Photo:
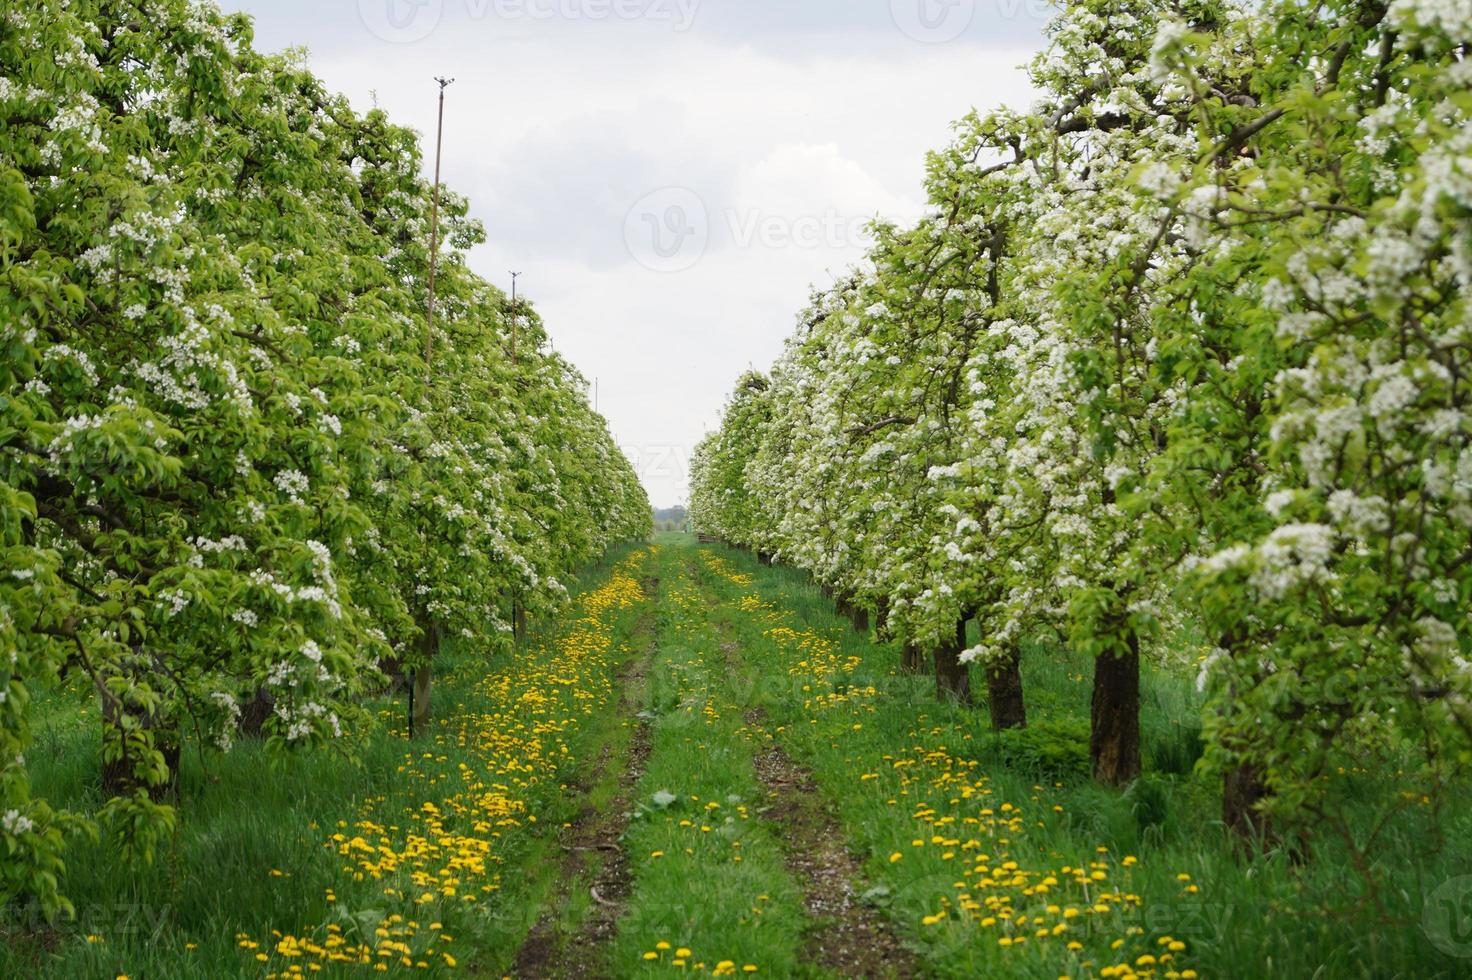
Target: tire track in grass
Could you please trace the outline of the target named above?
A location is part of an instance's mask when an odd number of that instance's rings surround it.
[[[557,636],[487,670],[484,663],[468,658],[460,668],[477,676],[453,678],[469,689],[458,707],[437,721],[433,739],[410,744],[384,792],[362,798],[337,821],[323,847],[333,868],[321,918],[302,926],[234,936],[243,956],[254,960],[250,973],[289,980],[324,971],[332,976],[407,970],[443,976],[461,969],[478,975],[507,953],[501,942],[519,938],[544,878],[520,862],[538,859],[544,840],[539,818],[565,813],[560,778],[616,694],[614,661],[625,654],[619,643],[621,612],[647,601],[635,577],[656,552],[653,548],[633,552],[617,564],[603,583],[578,597]]]
[[[667,585],[659,601],[661,626],[650,707],[653,748],[647,773],[638,788],[635,818],[629,828],[627,849],[634,865],[635,885],[615,940],[609,975],[623,977],[679,973],[718,976],[766,975],[785,978],[828,976],[801,963],[798,954],[804,923],[801,893],[784,866],[774,827],[759,817],[755,803],[762,795],[752,762],[753,744],[745,734],[735,691],[709,613],[717,598],[699,578],[689,550],[671,548],[664,565]]]
[[[752,762],[766,800],[761,819],[772,826],[780,843],[786,869],[802,890],[802,903],[808,919],[799,953],[800,963],[818,973],[825,970],[842,977],[869,980],[908,980],[921,974],[920,964],[912,951],[903,945],[887,920],[860,898],[864,878],[861,866],[850,851],[841,828],[809,770],[793,762],[767,727],[767,709],[759,702],[744,711],[745,727],[740,732],[757,747]],[[762,685],[753,681],[730,622],[720,623],[726,677],[741,687],[749,700],[759,699]],[[695,567],[695,575],[704,582],[707,571],[741,585],[745,577],[710,561],[710,554],[701,552],[706,568]],[[725,603],[738,614],[745,614],[738,601]]]
[[[564,853],[556,891],[517,954],[512,972],[517,979],[576,978],[607,975],[607,948],[616,934],[618,918],[632,890],[632,878],[623,842],[632,809],[633,789],[645,771],[651,749],[649,722],[637,715],[646,696],[648,675],[658,645],[653,616],[646,611],[637,633],[643,650],[630,661],[621,681],[620,716],[634,719],[626,756],[609,799],[599,807],[592,798],[596,789],[610,780],[609,766],[611,753],[607,746],[584,793],[583,809],[560,839]],[[640,589],[652,601],[658,593],[659,579],[647,576]],[[591,903],[583,906],[580,893],[584,888]]]
[[[816,783],[811,770],[794,762],[767,727],[768,712],[759,702],[745,711],[746,735],[761,746],[752,760],[767,799],[762,817],[776,826],[787,869],[802,889],[804,906],[810,921],[800,953],[804,963],[850,978],[869,980],[908,980],[921,974],[921,966],[914,952],[902,944],[890,922],[860,898],[865,881],[860,862],[854,857],[829,802]],[[731,622],[721,623],[727,677],[750,676]],[[742,586],[746,576],[734,574],[702,552],[708,570]],[[741,599],[725,604],[736,615],[751,615]],[[752,697],[759,699],[761,684],[750,685]]]
[[[899,932],[919,947],[925,974],[960,977],[993,976],[1195,980],[1189,943],[1165,930],[1181,909],[1202,907],[1190,874],[1156,871],[1151,897],[1141,859],[1124,847],[1096,843],[1065,804],[1068,797],[988,759],[975,738],[980,723],[974,714],[910,696],[910,681],[884,682],[896,652],[863,642],[847,642],[847,626],[826,612],[807,613],[775,574],[709,554],[706,565],[745,591],[719,615],[737,631],[748,661],[761,663],[766,679],[785,678],[767,699],[783,741],[812,768],[813,780],[827,790],[875,882],[874,894]]]
[[[777,825],[788,869],[803,889],[805,909],[812,920],[801,952],[805,960],[850,978],[907,980],[921,973],[916,955],[902,944],[889,923],[861,898],[862,868],[849,850],[842,831],[809,770],[793,762],[765,728],[767,713],[761,705],[747,710],[745,718],[752,735],[768,745],[754,757],[755,769],[768,797],[768,807],[763,816]]]

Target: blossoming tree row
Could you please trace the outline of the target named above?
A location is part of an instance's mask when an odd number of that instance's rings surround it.
[[[983,663],[995,725],[1025,722],[1018,643],[1049,630],[1095,658],[1091,752],[1096,777],[1120,784],[1139,774],[1139,659],[1205,635],[1207,763],[1224,779],[1224,820],[1243,831],[1263,830],[1268,815],[1320,815],[1326,779],[1350,750],[1403,748],[1432,763],[1466,764],[1472,744],[1472,403],[1472,59],[1472,14],[1456,0],[1337,0],[1319,4],[1094,0],[1067,5],[1030,72],[1041,99],[1030,109],[969,115],[928,165],[929,212],[912,227],[879,226],[866,264],[814,299],[770,376],[747,375],[695,459],[690,513],[695,527],[809,569],[845,601],[878,612],[881,629],[932,655],[941,692],[969,699],[967,662]],[[964,640],[970,619],[980,622],[980,644]]]
[[[173,817],[158,791],[172,782],[185,734],[226,749],[241,730],[261,730],[273,745],[309,745],[353,729],[362,695],[382,687],[387,672],[416,674],[423,709],[430,663],[442,638],[462,634],[488,649],[506,648],[520,614],[557,607],[566,594],[559,580],[615,542],[647,534],[651,512],[633,471],[586,400],[586,382],[548,348],[538,317],[467,270],[463,251],[484,237],[458,196],[444,199],[433,337],[426,337],[430,201],[416,135],[375,112],[358,114],[293,59],[253,51],[248,21],[187,0],[45,0],[6,7],[0,26],[0,597],[0,899],[29,892],[53,912],[66,907],[57,884],[65,835],[89,825],[32,797],[25,758],[34,699],[61,685],[94,690],[103,719],[103,815],[129,851],[145,854]]]

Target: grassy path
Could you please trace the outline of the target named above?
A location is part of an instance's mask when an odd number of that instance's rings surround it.
[[[907,978],[919,975],[922,969],[914,952],[902,945],[889,922],[865,898],[861,864],[849,850],[841,830],[809,769],[794,762],[767,729],[767,711],[758,705],[745,713],[749,730],[759,740],[769,743],[755,757],[755,767],[770,805],[763,815],[779,827],[788,870],[803,888],[805,910],[811,922],[802,953],[805,962],[819,965],[842,977],[884,977]]]
[[[784,977],[907,977],[919,975],[918,963],[899,941],[882,915],[863,899],[861,871],[809,772],[790,760],[765,722],[765,709],[757,700],[762,678],[744,656],[730,623],[712,614],[717,609],[741,610],[731,591],[749,583],[681,540],[661,550],[654,561],[661,583],[655,606],[657,628],[642,717],[649,725],[649,753],[617,864],[630,866],[635,881],[621,912],[604,971],[580,972],[567,960],[542,976],[635,975],[677,972],[718,976],[762,974]]]
[[[738,565],[721,552],[675,537],[650,551],[642,569],[645,589],[618,706],[627,723],[572,796],[579,811],[558,836],[557,877],[511,965],[511,975],[531,977],[632,977],[672,972],[809,978],[946,976],[1193,977],[1183,941],[1144,920],[1141,883],[1160,883],[1177,899],[1194,894],[1195,885],[1185,872],[1144,876],[1132,848],[1093,843],[1049,789],[1002,769],[994,776],[982,770],[974,714],[934,703],[923,679],[898,677],[888,651],[848,632],[828,613],[816,613],[779,573]]]
[[[619,716],[630,724],[629,736],[605,744],[586,784],[578,787],[579,811],[557,837],[561,855],[555,885],[538,920],[516,954],[510,974],[519,978],[602,975],[606,972],[605,949],[616,929],[617,913],[630,890],[629,862],[620,842],[628,826],[632,789],[644,771],[650,752],[649,723],[639,716],[647,694],[648,678],[656,642],[653,612],[646,607],[633,638],[633,652],[620,674]],[[641,591],[647,602],[658,594],[659,579],[648,575],[641,581]]]
[[[448,650],[440,665],[433,730],[405,741],[401,702],[371,703],[353,757],[326,751],[273,763],[258,744],[244,744],[223,760],[187,753],[178,833],[151,868],[113,861],[106,840],[77,845],[66,882],[80,913],[71,929],[0,922],[0,976],[178,978],[400,975],[616,979],[669,974],[795,978],[1026,977],[1188,980],[1235,975],[1232,964],[1274,961],[1283,974],[1339,976],[1449,976],[1455,971],[1415,969],[1416,947],[1357,932],[1294,905],[1303,875],[1333,872],[1269,860],[1248,865],[1202,829],[1208,811],[1169,760],[1190,759],[1170,730],[1194,712],[1175,677],[1147,675],[1152,769],[1171,791],[1153,811],[1078,774],[1072,727],[1087,708],[1086,666],[1060,652],[1025,661],[1034,725],[1020,736],[995,737],[981,712],[935,701],[931,679],[900,675],[898,650],[854,633],[803,575],[673,534],[590,572],[567,615],[506,654],[486,655],[469,642]],[[83,692],[62,692],[36,749],[46,795],[84,809],[95,790],[96,721]]]
[[[749,673],[747,700],[784,761],[832,805],[827,832],[854,852],[851,879],[861,901],[883,910],[886,922],[917,955],[889,965],[933,977],[1195,977],[1184,942],[1168,931],[1197,890],[1189,874],[1171,869],[1142,869],[1133,828],[1090,828],[1090,820],[1113,812],[1077,813],[1063,803],[1062,782],[1044,784],[999,764],[978,713],[937,703],[929,679],[900,676],[897,651],[851,632],[816,590],[788,571],[763,569],[722,549],[701,549],[700,559],[723,588],[710,617],[738,642]],[[1143,912],[1146,885],[1172,903],[1155,928]]]
[[[799,890],[787,872],[773,827],[757,813],[762,795],[740,707],[731,698],[726,649],[708,614],[712,597],[699,581],[689,548],[665,548],[658,602],[659,642],[645,715],[651,724],[652,749],[648,767],[636,790],[636,806],[625,843],[636,879],[610,955],[611,974],[621,977],[674,970],[719,976],[758,973],[784,977],[801,975],[798,951],[805,922]]]

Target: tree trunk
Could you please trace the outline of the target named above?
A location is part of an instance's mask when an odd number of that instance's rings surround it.
[[[513,623],[513,639],[521,639],[525,637],[527,632],[527,621],[526,610],[519,601],[514,601],[512,615]]]
[[[845,592],[840,592],[836,594],[835,603],[835,610],[838,616],[842,618],[851,618],[853,611],[853,607],[851,602],[849,593]]]
[[[967,705],[972,704],[969,665],[959,661],[959,655],[966,647],[966,619],[958,619],[955,638],[952,642],[940,644],[934,652],[934,660],[937,698]]]
[[[1222,818],[1224,823],[1242,843],[1267,839],[1273,834],[1267,818],[1255,807],[1270,794],[1261,768],[1255,762],[1243,761],[1228,769],[1223,778]],[[1232,658],[1251,656],[1250,643],[1246,630],[1235,624],[1224,632],[1217,644]],[[1238,694],[1234,685],[1228,693],[1228,703],[1234,702]],[[1239,744],[1228,748],[1240,748]]]
[[[913,643],[907,643],[903,650],[901,666],[901,673],[908,675],[920,675],[926,673],[926,659],[922,650]]]
[[[1141,772],[1139,727],[1140,689],[1139,639],[1132,629],[1126,635],[1127,652],[1096,657],[1091,707],[1091,727],[1090,750],[1094,779],[1107,784],[1122,786],[1134,780]]]
[[[989,712],[993,729],[999,731],[1006,729],[1026,727],[1026,715],[1020,666],[1020,657],[1016,647],[1011,647],[1003,658],[988,665],[986,670]]]
[[[265,687],[258,687],[251,699],[242,705],[238,726],[240,734],[247,738],[259,738],[263,735],[265,722],[273,714],[275,706],[274,698]]]
[[[410,736],[421,734],[429,727],[432,716],[433,667],[427,664],[417,668],[413,674],[411,697],[412,711],[410,725]]]
[[[1252,763],[1242,763],[1229,770],[1224,777],[1222,814],[1224,823],[1241,839],[1267,838],[1271,831],[1267,818],[1255,806],[1268,796],[1268,790],[1260,769]]]
[[[881,595],[876,599],[875,624],[880,639],[888,639],[892,637],[892,632],[889,625],[889,613],[890,603],[887,596]]]
[[[132,795],[140,789],[145,789],[152,800],[159,802],[176,789],[181,751],[179,734],[155,714],[144,713],[134,705],[126,704],[110,691],[98,686],[103,724],[103,755],[100,770],[102,795],[104,799]],[[166,780],[161,784],[148,784],[138,777],[136,770],[141,747],[124,736],[123,722],[125,717],[134,721],[139,729],[152,733],[153,747],[161,753],[167,770]],[[108,748],[120,748],[122,753],[116,758],[108,759]]]
[[[870,626],[869,614],[867,609],[856,604],[850,604],[850,616],[854,630],[862,634],[868,634]]]
[[[410,704],[409,734],[411,738],[426,731],[432,717],[433,660],[437,653],[440,639],[438,624],[421,622],[421,635],[419,639],[419,664],[415,669],[411,681],[409,706]]]

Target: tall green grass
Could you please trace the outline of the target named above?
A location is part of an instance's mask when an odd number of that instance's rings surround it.
[[[764,797],[753,769],[754,740],[744,717],[731,672],[738,667],[737,655],[709,617],[711,594],[688,567],[693,554],[681,538],[660,538],[666,549],[659,562],[662,584],[649,709],[651,749],[647,768],[637,785],[636,805],[625,843],[636,881],[612,951],[613,976],[628,976],[684,970],[713,972],[725,961],[739,974],[749,965],[766,977],[809,976],[797,953],[806,921],[800,892],[784,867],[775,827],[761,818]]]
[[[121,861],[106,837],[76,840],[68,852],[63,888],[78,910],[74,921],[48,923],[26,902],[11,903],[0,917],[0,978],[184,978],[261,977],[266,969],[236,938],[335,922],[350,937],[368,940],[388,909],[378,881],[354,882],[340,871],[343,860],[324,844],[342,820],[351,823],[366,802],[389,816],[419,805],[424,785],[404,777],[407,758],[431,753],[441,771],[477,761],[472,749],[457,744],[457,720],[490,708],[475,685],[483,675],[508,668],[514,658],[539,656],[540,641],[555,636],[559,623],[545,623],[511,653],[486,655],[472,642],[449,643],[437,661],[434,729],[411,742],[403,737],[405,704],[383,698],[367,704],[371,724],[342,745],[291,755],[273,755],[259,742],[241,741],[228,755],[187,742],[181,761],[176,831],[148,866]],[[573,815],[573,802],[563,790],[607,740],[621,736],[620,719],[610,713],[565,734],[573,750],[559,779],[540,782],[530,803],[542,825],[502,835],[500,856],[508,869],[496,898],[469,911],[446,903],[421,910],[459,932],[454,951],[468,967],[495,971],[510,962],[557,870],[547,857],[556,826]],[[39,705],[37,738],[28,754],[36,795],[79,813],[95,813],[99,805],[98,749],[101,737],[95,702],[76,688],[51,691]],[[587,570],[571,588],[575,593],[602,581],[627,547]],[[631,634],[636,613],[623,613],[614,631],[624,641]]]
[[[626,848],[637,880],[607,960],[618,977],[654,969],[687,944],[695,961],[753,962],[767,977],[812,973],[795,951],[807,923],[759,806],[745,711],[765,709],[764,730],[809,768],[866,872],[866,900],[883,909],[935,976],[1089,977],[1113,961],[1112,943],[1132,929],[1185,942],[1181,962],[1204,977],[1445,978],[1472,976],[1472,893],[1472,794],[1465,785],[1446,787],[1440,812],[1401,795],[1416,784],[1388,747],[1380,757],[1349,758],[1329,789],[1332,807],[1358,851],[1325,825],[1298,848],[1246,855],[1220,826],[1218,785],[1198,771],[1201,705],[1190,675],[1148,664],[1142,681],[1145,778],[1124,793],[1094,785],[1085,772],[1090,663],[1055,643],[1030,643],[1022,660],[1031,730],[999,737],[990,731],[985,711],[936,702],[932,679],[899,674],[900,650],[852,631],[804,574],[760,566],[745,553],[708,548],[752,579],[749,585],[685,573],[700,557],[692,538],[665,533],[653,572],[666,580],[655,609],[658,646],[642,709],[652,726],[653,752],[636,790]],[[148,867],[124,864],[106,840],[75,842],[63,886],[79,910],[75,923],[44,924],[25,904],[9,906],[0,925],[0,977],[258,978],[266,970],[235,937],[329,921],[369,938],[385,910],[379,883],[346,881],[325,838],[371,800],[380,814],[400,813],[424,792],[402,773],[409,754],[433,753],[441,769],[476,760],[455,741],[455,717],[485,709],[475,681],[539,650],[534,636],[513,654],[487,658],[471,644],[450,648],[439,663],[436,730],[412,744],[401,738],[402,702],[369,704],[372,723],[347,753],[331,750],[275,758],[251,742],[224,756],[189,745],[183,755],[178,831]],[[921,798],[960,821],[983,804],[900,784],[884,771],[885,762],[939,744],[957,764],[984,775],[992,807],[1005,800],[1024,808],[1030,820],[1008,847],[1025,868],[1134,856],[1128,884],[1141,906],[1080,925],[1078,955],[999,948],[995,936],[956,916],[926,926],[957,870],[927,841],[919,848],[913,807]],[[632,722],[611,708],[566,734],[571,754],[531,801],[540,823],[504,837],[501,892],[478,909],[428,908],[455,930],[461,974],[501,976],[554,889],[561,856],[556,831],[584,806],[611,806],[614,786],[603,777],[584,798],[576,791],[608,748],[625,744]],[[97,809],[97,708],[83,690],[55,690],[41,702],[37,740],[28,754],[38,794],[83,813]],[[793,675],[761,616],[736,606],[742,595],[760,596],[791,626],[829,636],[858,665],[820,692]],[[871,687],[862,712],[810,710],[815,695]],[[615,629],[630,650],[641,610],[627,613]],[[578,893],[564,912],[576,920],[591,899]],[[682,587],[699,599],[682,607],[670,593]],[[585,575],[584,585],[606,577],[607,562]]]
[[[1086,760],[1091,667],[1087,660],[1054,643],[1034,642],[1025,649],[1022,667],[1032,735],[996,737],[982,707],[970,710],[936,702],[931,678],[900,675],[900,649],[854,632],[804,572],[760,566],[748,553],[714,546],[711,550],[754,579],[750,590],[792,614],[793,625],[830,636],[862,665],[844,683],[881,689],[872,713],[856,731],[846,718],[803,711],[805,693],[777,683],[758,692],[838,810],[851,841],[869,860],[869,869],[898,925],[925,950],[930,967],[943,976],[1083,976],[1110,962],[1105,935],[1091,937],[1075,962],[1037,961],[999,953],[994,938],[954,922],[927,928],[918,920],[935,909],[905,887],[918,876],[954,874],[948,865],[915,858],[933,848],[910,848],[917,826],[905,801],[893,804],[856,779],[854,772],[919,741],[940,743],[987,774],[994,799],[1055,813],[1012,844],[1014,855],[1047,867],[1065,857],[1084,861],[1101,846],[1112,856],[1135,855],[1130,888],[1142,897],[1142,909],[1112,924],[1120,933],[1132,926],[1187,942],[1186,963],[1204,977],[1472,977],[1472,933],[1472,890],[1472,824],[1472,793],[1466,785],[1446,787],[1441,811],[1401,797],[1417,784],[1402,778],[1392,757],[1380,771],[1358,772],[1369,760],[1348,757],[1330,792],[1333,811],[1348,827],[1356,848],[1325,826],[1301,848],[1247,855],[1221,825],[1219,786],[1199,771],[1201,703],[1190,675],[1147,663],[1142,676],[1142,742],[1147,774],[1126,793],[1098,786],[1066,759]],[[716,614],[731,623],[751,657],[776,656],[754,618],[728,609]],[[1438,903],[1452,902],[1449,929]],[[986,692],[978,668],[972,690]],[[902,852],[905,860],[891,866],[885,857]],[[1381,815],[1404,801],[1388,822]]]

